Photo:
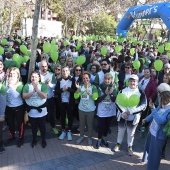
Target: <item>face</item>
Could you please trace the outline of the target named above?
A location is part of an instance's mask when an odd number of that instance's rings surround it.
[[[67,64],[70,68],[71,66],[72,68],[73,62],[72,60],[68,60],[67,63]]]
[[[75,76],[80,76],[81,72],[81,67],[76,67],[75,72]]]
[[[151,69],[151,75],[156,75],[156,70],[155,69]]]
[[[86,84],[84,85],[89,84],[90,80],[89,76],[86,74],[84,75],[83,76],[83,83]]]
[[[66,78],[68,77],[70,73],[69,69],[65,67],[65,68],[62,69],[62,75],[65,79]]]
[[[125,66],[125,73],[131,73],[132,68],[129,66]]]
[[[4,66],[2,62],[0,60],[0,70],[3,70],[4,68]]]
[[[163,83],[165,83],[169,84],[169,81],[167,76],[165,74],[163,78]]]
[[[33,73],[31,76],[31,82],[37,84],[40,80],[40,78],[38,74],[37,73]]]
[[[16,71],[12,70],[14,71],[10,71],[9,75],[10,79],[17,80],[18,79],[18,75]]]
[[[164,73],[169,73],[170,72],[170,68],[167,68],[169,67],[165,65],[164,68]]]
[[[43,73],[46,73],[48,69],[48,66],[46,62],[42,62],[41,65],[41,67],[40,68]]]
[[[102,69],[105,70],[109,69],[109,66],[107,62],[105,61],[104,60],[101,64]]]
[[[109,76],[105,76],[104,78],[104,82],[106,85],[110,85],[112,82],[112,78]]]
[[[151,76],[150,71],[151,70],[146,69],[144,71],[144,77],[146,78],[150,78],[150,74]]]
[[[132,79],[129,79],[129,87],[132,89],[136,89],[138,84],[136,80]]]
[[[162,56],[161,59],[164,64],[168,63],[168,59],[164,56]]]
[[[96,73],[96,66],[92,66],[91,68],[91,72],[94,73]]]
[[[55,70],[55,74],[57,75],[61,74],[61,68],[60,67],[56,67]]]
[[[60,63],[64,64],[66,60],[65,57],[61,57],[60,59]]]

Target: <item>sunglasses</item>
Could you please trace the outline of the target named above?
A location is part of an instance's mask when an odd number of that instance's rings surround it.
[[[101,64],[101,66],[106,66],[108,64],[104,63],[106,64]]]
[[[82,70],[76,69],[76,71],[80,71]]]
[[[56,70],[60,71],[61,69],[56,68],[55,70]]]
[[[130,69],[130,67],[126,67],[124,68]]]

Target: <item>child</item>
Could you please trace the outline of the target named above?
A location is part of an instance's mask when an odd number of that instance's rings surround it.
[[[108,143],[106,139],[108,133],[110,128],[111,121],[114,115],[115,117],[116,115],[115,100],[117,93],[117,86],[111,82],[113,82],[113,77],[110,73],[106,73],[104,77],[104,81],[99,87],[99,96],[100,96],[97,101],[98,103],[97,116],[98,114],[98,140],[96,146],[97,150],[103,143],[106,147],[108,147]]]

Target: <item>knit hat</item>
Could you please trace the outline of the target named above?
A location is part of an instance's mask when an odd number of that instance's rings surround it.
[[[170,91],[170,86],[166,83],[161,83],[157,88],[157,89],[160,93],[166,91]]]

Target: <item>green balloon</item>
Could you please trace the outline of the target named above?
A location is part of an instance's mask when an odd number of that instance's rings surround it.
[[[0,55],[4,54],[4,48],[0,46]]]
[[[166,53],[168,54],[166,55],[170,57],[170,53]]]
[[[107,51],[108,51],[106,46],[103,46],[101,49],[101,53],[104,57],[107,53]]]
[[[82,43],[80,42],[78,42],[77,46],[80,47],[82,46]]]
[[[21,40],[20,39],[16,39],[16,41],[20,44],[21,44]]]
[[[55,63],[58,59],[58,52],[54,51],[51,53],[51,58]]]
[[[31,51],[28,50],[27,53],[28,56],[31,56]]]
[[[51,43],[51,45],[55,45],[56,44],[55,40],[52,40]]]
[[[64,41],[64,46],[70,45],[69,44],[69,42],[68,41]]]
[[[117,103],[121,106],[126,107],[128,106],[128,100],[127,96],[123,93],[119,93],[116,98]]]
[[[12,59],[17,62],[21,59],[20,58],[19,54],[14,54],[12,58]]]
[[[135,53],[135,48],[131,48],[130,50],[130,54],[133,56]]]
[[[143,58],[139,58],[142,60],[143,64],[145,64],[145,59]]]
[[[26,39],[25,38],[22,34],[21,39],[22,40]]]
[[[70,40],[71,36],[69,35],[65,36],[68,37],[66,38]]]
[[[154,63],[154,67],[156,70],[157,71],[161,71],[163,67],[163,62],[160,60],[156,60]]]
[[[29,56],[25,56],[24,55],[23,60],[25,63],[29,60]]]
[[[98,93],[94,93],[92,97],[93,100],[97,100],[98,96]]]
[[[25,45],[21,45],[20,47],[20,51],[24,54],[28,53],[27,52],[27,47]]]
[[[133,66],[137,71],[140,67],[140,65],[141,65],[139,60],[135,60],[134,62],[133,60]]]
[[[168,51],[170,50],[170,43],[169,42],[165,44],[165,50]]]
[[[118,54],[122,49],[122,46],[121,45],[117,45],[115,48],[115,50]]]
[[[130,107],[134,107],[138,105],[140,100],[139,96],[136,94],[134,94],[129,97],[129,101],[128,102]]]
[[[45,54],[46,52],[46,54],[50,52],[51,46],[52,45],[48,42],[45,42],[43,45],[43,50]]]
[[[8,48],[8,52],[11,52],[13,49],[14,48],[10,47]]]
[[[80,46],[76,46],[76,47],[77,52],[80,48]]]
[[[164,51],[164,47],[163,46],[159,46],[158,48],[158,52],[162,54]]]
[[[2,45],[6,45],[7,44],[7,40],[6,39],[2,39],[1,43]]]
[[[50,52],[50,53],[55,52],[59,51],[58,50],[58,45],[51,45]]]
[[[84,64],[86,60],[86,57],[84,56],[79,56],[76,61],[77,64],[80,65]]]

